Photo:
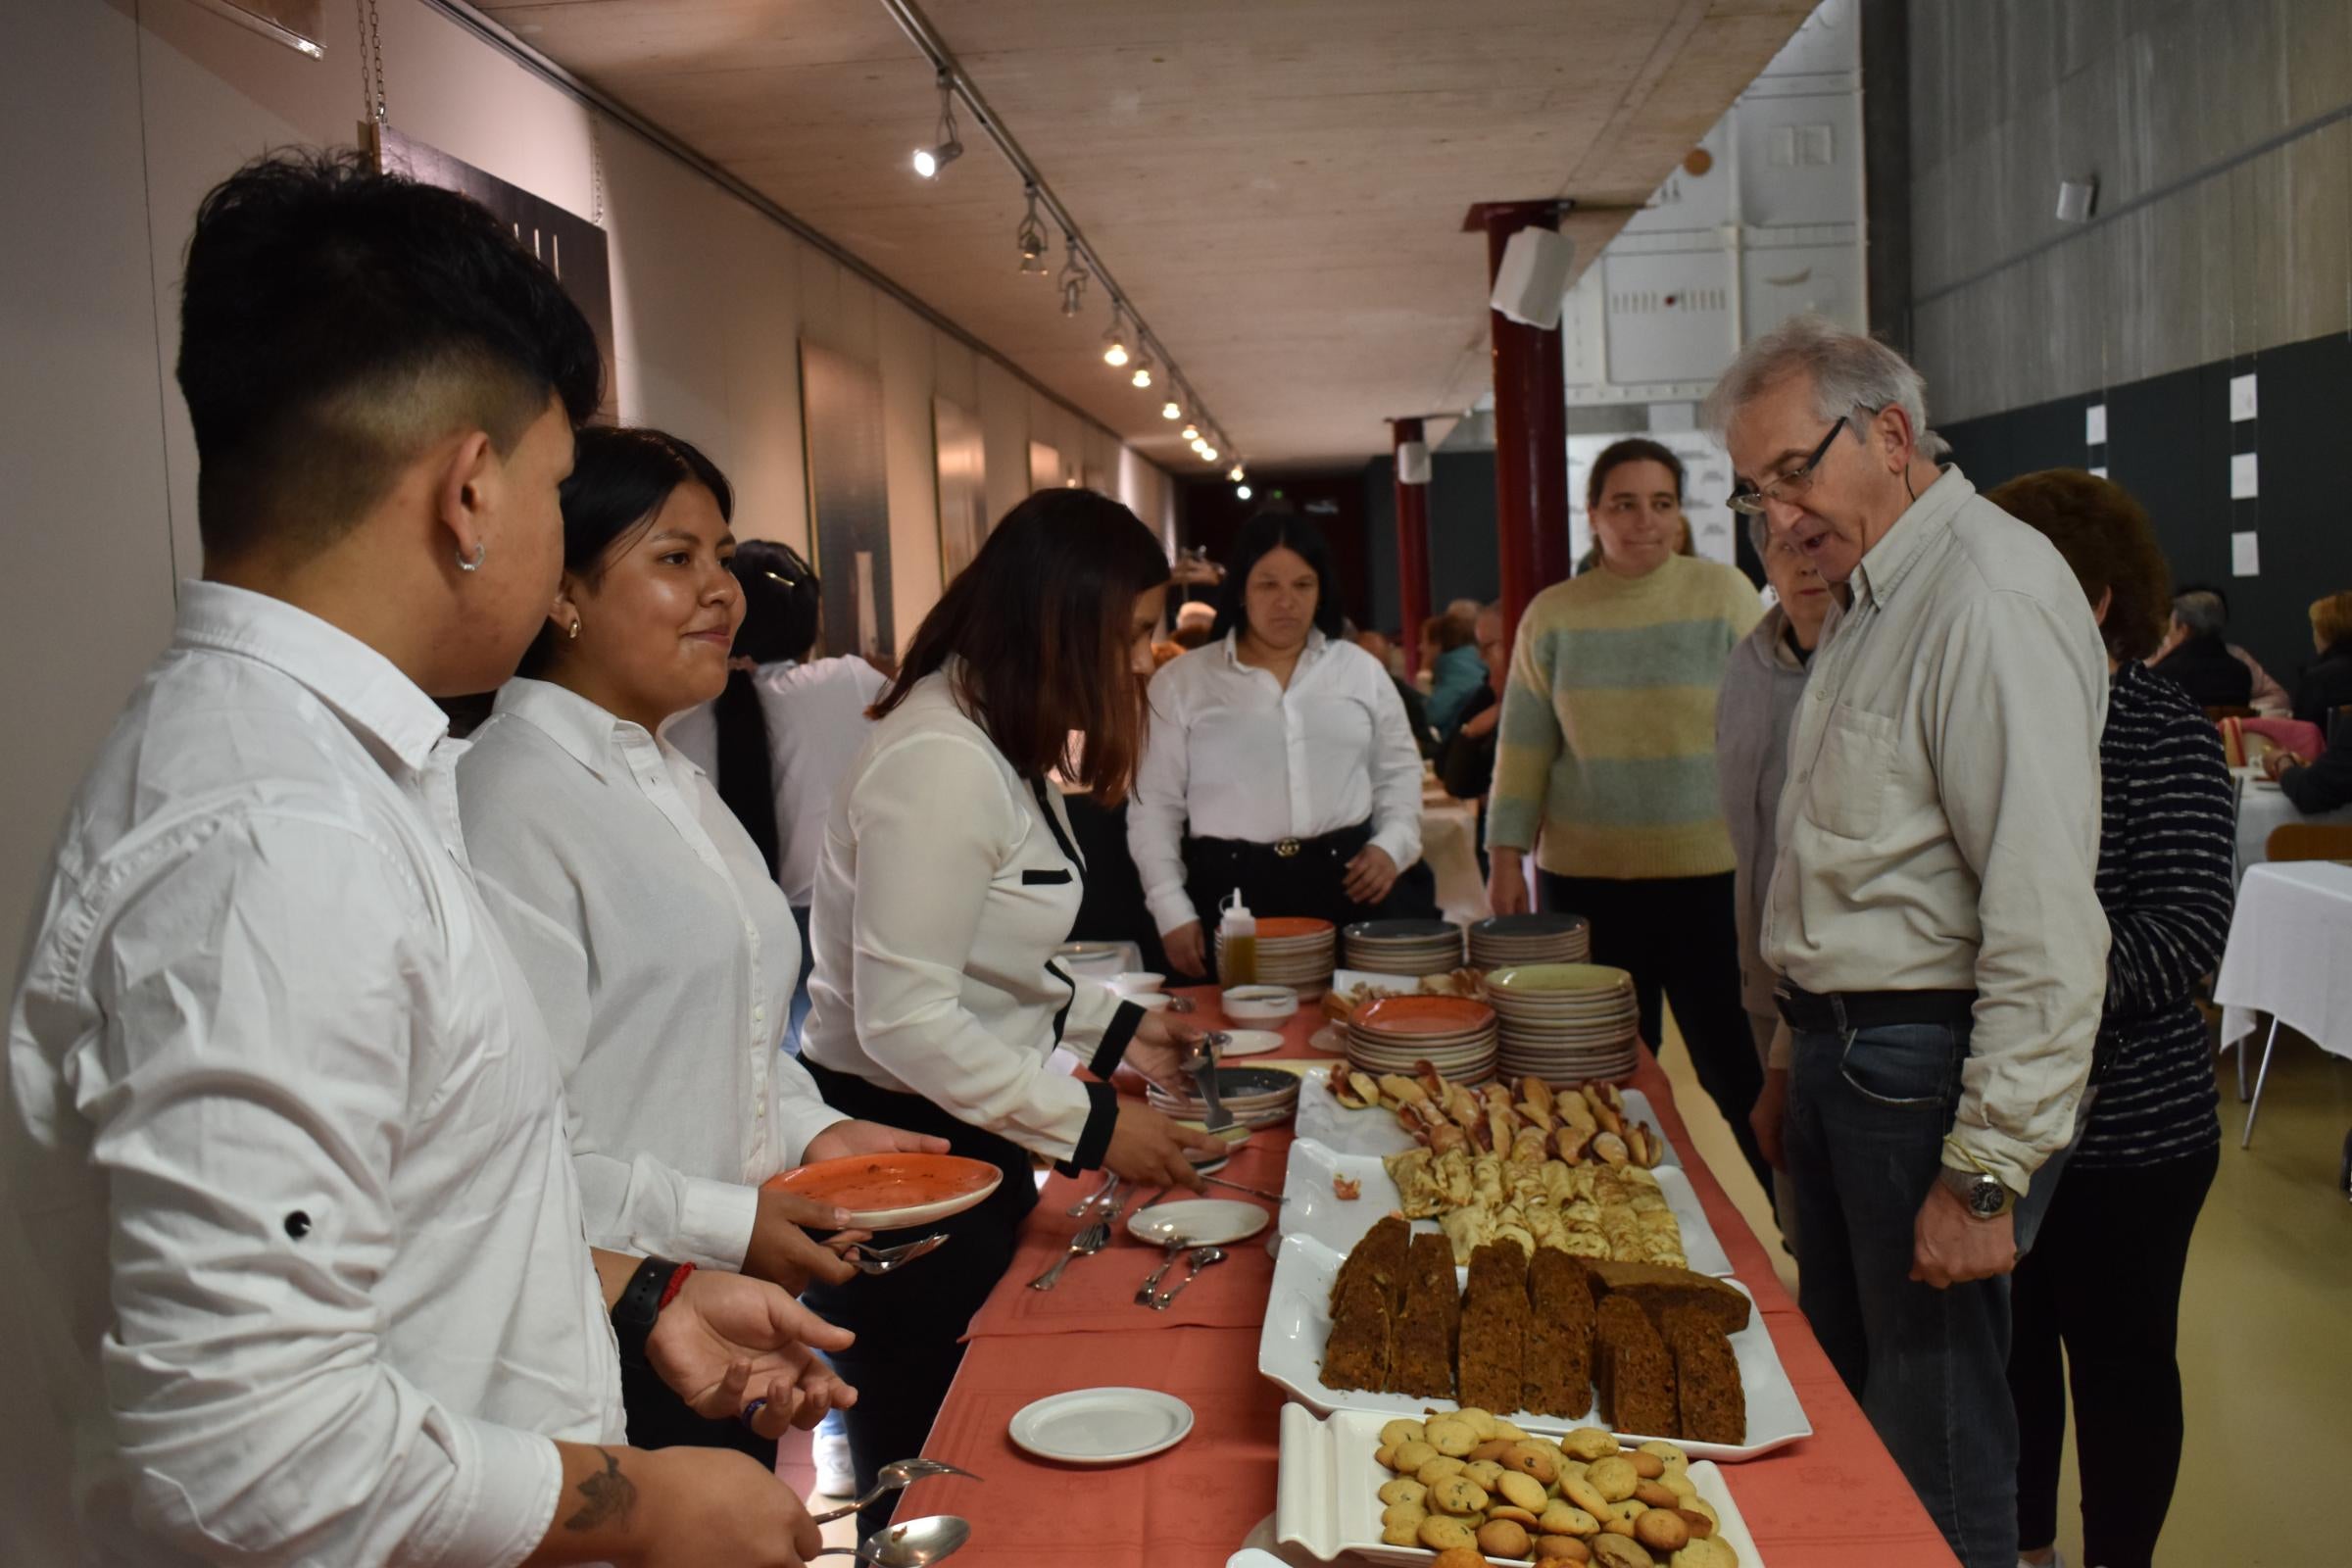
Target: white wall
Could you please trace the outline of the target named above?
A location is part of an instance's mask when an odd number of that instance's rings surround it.
[[[0,654],[8,670],[4,731],[16,738],[0,797],[0,951],[13,953],[65,801],[133,680],[169,636],[174,579],[198,571],[194,444],[170,369],[175,348],[177,261],[202,193],[244,161],[273,146],[350,142],[362,114],[348,0],[329,0],[326,61],[311,61],[182,0],[5,0],[0,9],[0,210],[10,215],[0,267],[7,351],[0,374],[0,472],[11,507],[8,570],[0,573]],[[941,591],[931,406],[935,391],[973,408],[983,421],[992,515],[1027,493],[1027,443],[1046,440],[1165,532],[1170,486],[1108,432],[1070,413],[653,145],[607,121],[598,127],[612,272],[617,408],[623,420],[669,427],[705,446],[738,486],[738,533],[806,544],[808,528],[798,366],[801,335],[878,365],[883,384],[896,625],[908,634]],[[390,119],[400,130],[581,215],[593,209],[592,122],[585,106],[417,0],[378,0]]]

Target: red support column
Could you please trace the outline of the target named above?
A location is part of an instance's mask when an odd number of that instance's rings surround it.
[[[1563,356],[1560,331],[1526,326],[1491,310],[1501,602],[1506,635],[1513,635],[1522,611],[1538,591],[1570,575]],[[1491,283],[1511,236],[1524,227],[1557,228],[1564,202],[1546,201],[1480,204],[1471,209],[1463,229],[1487,233]]]
[[[1431,612],[1427,483],[1406,483],[1399,460],[1395,483],[1399,593],[1402,622],[1401,635],[1408,673],[1418,673],[1420,653],[1420,628]],[[1424,442],[1424,420],[1419,417],[1392,419],[1394,448],[1401,449],[1407,442]]]

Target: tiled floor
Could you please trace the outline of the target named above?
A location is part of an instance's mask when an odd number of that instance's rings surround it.
[[[2197,1227],[2184,1290],[2180,1347],[2188,1427],[2180,1478],[2156,1560],[2162,1565],[2226,1564],[2232,1568],[2336,1568],[2352,1562],[2352,1537],[2342,1524],[2345,1489],[2352,1476],[2352,1206],[2336,1184],[2344,1138],[2352,1125],[2352,1062],[2327,1055],[2297,1037],[2282,1035],[2272,1068],[2253,1149],[2237,1149],[2247,1108],[2235,1099],[2233,1063],[2222,1056],[2225,1144],[2220,1171]],[[1665,1064],[1692,1140],[1758,1234],[1772,1235],[1769,1209],[1670,1031]],[[2100,1568],[2082,1561],[2071,1431],[2059,1547],[2074,1568]],[[1780,1273],[1793,1289],[1794,1263],[1781,1252]]]

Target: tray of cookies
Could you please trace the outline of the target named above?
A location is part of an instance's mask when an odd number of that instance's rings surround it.
[[[1283,1233],[1309,1236],[1344,1253],[1388,1214],[1401,1214],[1417,1229],[1446,1234],[1461,1267],[1481,1243],[1508,1236],[1530,1247],[1553,1247],[1592,1258],[1675,1264],[1721,1277],[1734,1269],[1687,1175],[1676,1165],[1651,1170],[1591,1162],[1572,1166],[1555,1159],[1520,1159],[1454,1150],[1441,1155],[1420,1148],[1384,1157],[1337,1152],[1313,1139],[1299,1137],[1290,1147],[1281,1218]]]
[[[1384,1078],[1371,1080],[1379,1102],[1367,1102],[1342,1062],[1337,1087],[1329,1068],[1304,1072],[1296,1120],[1297,1136],[1310,1137],[1341,1152],[1383,1156],[1436,1145],[1430,1139],[1451,1146],[1453,1140],[1425,1125],[1418,1134],[1407,1125],[1408,1119],[1423,1124],[1432,1118],[1400,1115],[1404,1095],[1416,1075],[1392,1075],[1400,1080],[1384,1088]],[[1624,1130],[1640,1129],[1642,1148],[1638,1158],[1629,1145],[1622,1162],[1649,1167],[1681,1164],[1679,1153],[1665,1137],[1646,1096],[1637,1089],[1606,1086],[1602,1099]],[[1511,1101],[1513,1130],[1502,1139],[1502,1148],[1517,1141],[1517,1123],[1530,1118],[1520,1107],[1529,1101],[1514,1085],[1497,1083]],[[1574,1147],[1579,1161],[1606,1161],[1616,1151],[1604,1141],[1594,1148],[1596,1135]],[[1469,1091],[1479,1098],[1474,1120],[1489,1128],[1489,1147],[1493,1147],[1490,1085]],[[1556,1157],[1561,1150],[1556,1136],[1548,1141],[1547,1153]],[[1556,1120],[1569,1121],[1572,1108],[1561,1103]],[[1556,1102],[1572,1092],[1551,1090]]]
[[[1427,1419],[1344,1411],[1322,1418],[1294,1403],[1283,1408],[1275,1532],[1279,1541],[1327,1559],[1346,1551],[1364,1561],[1417,1568],[1482,1568],[1487,1563],[1561,1562],[1616,1568],[1761,1568],[1761,1559],[1720,1468],[1660,1440],[1629,1446],[1601,1429],[1524,1426],[1476,1408]]]
[[[1413,1235],[1400,1217],[1378,1222],[1345,1256],[1308,1236],[1285,1236],[1280,1243],[1259,1349],[1259,1372],[1317,1412],[1350,1410],[1408,1417],[1458,1406],[1489,1410],[1520,1425],[1599,1423],[1629,1442],[1671,1440],[1698,1458],[1747,1459],[1809,1436],[1812,1431],[1766,1328],[1739,1283],[1656,1264],[1591,1261],[1547,1248],[1531,1254],[1509,1240],[1481,1246],[1464,1275],[1442,1235]]]

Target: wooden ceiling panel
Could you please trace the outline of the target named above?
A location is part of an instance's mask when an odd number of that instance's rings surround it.
[[[1002,121],[1021,142],[1236,445],[1269,466],[1352,461],[1388,447],[1385,416],[1468,406],[1487,385],[1485,242],[1459,225],[1471,202],[1565,194],[1586,205],[1565,225],[1588,263],[1805,20],[1814,0],[931,0],[926,13]],[[929,67],[875,0],[475,0],[516,34],[787,209],[1178,472],[1198,466],[1158,414],[1164,385],[1138,392],[1099,360],[1108,302],[1098,286],[1078,318],[1060,317],[1052,285],[1016,273],[1020,183],[967,121],[964,158],[935,183],[913,176],[906,156],[929,137],[938,104]]]

